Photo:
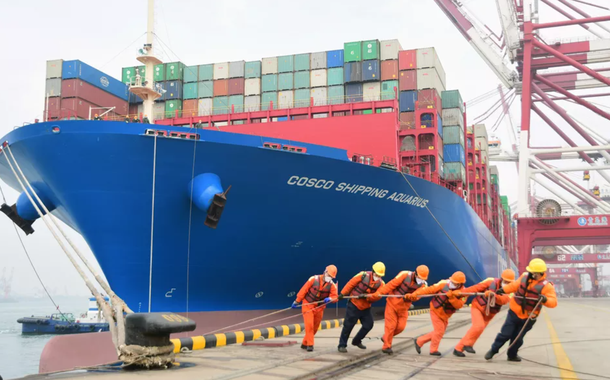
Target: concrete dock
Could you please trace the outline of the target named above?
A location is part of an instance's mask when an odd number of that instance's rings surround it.
[[[519,353],[525,359],[520,363],[507,362],[505,353],[488,362],[483,358],[506,317],[506,308],[492,321],[474,347],[477,353],[461,359],[452,354],[454,346],[470,326],[470,311],[467,307],[452,317],[439,351],[444,354],[441,358],[429,356],[429,345],[423,346],[421,355],[416,354],[411,338],[432,330],[428,314],[410,316],[406,330],[394,340],[395,355],[381,354],[384,320],[377,321],[365,342],[366,351],[349,345],[347,355],[336,352],[340,328],[319,331],[315,338],[315,351],[310,353],[300,349],[302,334],[261,341],[271,343],[296,342],[292,345],[276,347],[233,345],[178,354],[177,361],[180,365],[168,370],[142,371],[129,371],[105,368],[95,372],[74,372],[62,374],[29,376],[28,379],[78,379],[82,378],[100,380],[163,379],[223,379],[320,379],[331,378],[356,379],[437,379],[441,378],[462,379],[610,379],[610,362],[607,358],[610,351],[610,298],[559,299],[558,308],[544,310],[533,328],[526,337],[524,345]],[[352,334],[360,328],[358,324]]]

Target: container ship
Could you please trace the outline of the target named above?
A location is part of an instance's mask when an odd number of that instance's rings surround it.
[[[9,150],[48,209],[86,239],[111,286],[134,311],[181,311],[209,326],[289,306],[303,282],[332,262],[339,268],[339,287],[361,270],[368,270],[375,261],[385,262],[389,276],[424,263],[431,268],[430,282],[440,280],[461,269],[471,284],[500,273],[504,268],[516,268],[514,232],[507,199],[499,196],[498,170],[489,164],[486,126],[469,124],[459,90],[446,90],[446,76],[435,48],[403,49],[398,40],[345,42],[343,49],[265,58],[255,61],[225,62],[188,66],[180,62],[163,63],[153,55],[150,41],[138,57],[143,66],[125,67],[120,81],[78,60],[47,61],[45,121],[17,128],[1,139],[0,179],[21,193],[14,205],[3,205],[2,211],[28,233],[33,233],[38,216],[8,164]]]

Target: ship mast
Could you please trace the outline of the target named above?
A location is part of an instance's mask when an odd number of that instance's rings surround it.
[[[129,91],[143,99],[143,112],[152,124],[154,122],[153,107],[155,100],[161,97],[161,93],[155,88],[154,81],[154,66],[163,63],[159,58],[154,55],[153,44],[154,14],[154,0],[148,0],[147,38],[147,40],[137,59],[139,61],[145,65],[145,77],[143,81],[138,71],[136,75],[135,84],[130,86]]]

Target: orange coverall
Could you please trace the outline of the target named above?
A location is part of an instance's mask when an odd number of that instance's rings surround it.
[[[491,309],[489,315],[485,315],[486,306],[481,306],[479,302],[475,299],[471,304],[471,311],[472,325],[465,335],[455,347],[457,351],[463,352],[464,345],[472,347],[480,336],[489,323],[498,312]],[[489,278],[481,282],[470,287],[461,290],[462,293],[478,293],[485,292],[496,279],[492,278]],[[508,303],[510,299],[509,295],[495,295],[495,302],[496,306],[500,305],[504,305]]]
[[[296,300],[297,304],[303,302],[302,307],[302,314],[304,319],[305,331],[305,335],[303,339],[302,344],[306,346],[314,346],[314,336],[318,331],[324,312],[326,305],[323,303],[309,303],[305,301],[305,297],[309,291],[315,280],[316,276],[311,276],[303,286],[297,295]],[[333,299],[332,303],[337,302],[338,293],[336,284],[332,284],[329,297]],[[324,279],[324,275],[318,275],[321,286],[325,284]],[[324,301],[322,299],[318,301]]]
[[[551,308],[555,308],[557,305],[557,301],[555,289],[552,283],[548,282],[541,291],[541,294],[547,297],[547,302],[542,305]],[[521,319],[527,319],[530,315],[526,312],[524,313],[521,306],[515,301],[515,297],[510,298],[510,309]],[[523,276],[528,276],[528,273],[523,273],[518,279],[503,287],[504,292],[508,294],[517,292],[520,286]],[[546,279],[546,273],[540,280],[536,281],[532,279],[527,288],[528,289],[532,289],[536,285]],[[532,318],[535,318],[539,315],[541,308],[533,311],[534,315]]]
[[[417,345],[420,347],[431,341],[430,352],[437,352],[442,338],[448,325],[448,321],[452,314],[446,313],[444,307],[436,308],[433,304],[434,297],[430,302],[430,314],[433,327],[433,331],[427,334],[420,336],[417,340]],[[445,286],[449,283],[449,280],[442,280],[434,285],[422,288],[411,294],[417,296],[438,293],[442,291]],[[454,297],[449,297],[449,303],[457,310],[463,307],[467,297],[458,298]],[[461,290],[461,288],[452,290]]]
[[[404,331],[408,317],[408,312],[412,303],[411,301],[407,301],[403,298],[393,297],[386,298],[386,305],[384,318],[385,320],[385,331],[383,337],[383,345],[382,349],[387,349],[392,347],[393,337]],[[404,271],[378,290],[377,295],[386,295],[399,288],[409,274],[409,271]]]

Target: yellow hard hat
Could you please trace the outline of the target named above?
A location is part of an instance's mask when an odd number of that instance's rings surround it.
[[[545,262],[541,259],[538,258],[531,260],[529,264],[526,268],[526,272],[527,271],[531,273],[543,273],[547,271],[547,267]]]
[[[386,270],[384,263],[380,262],[376,262],[372,267],[374,273],[381,277],[385,276],[385,268]]]

